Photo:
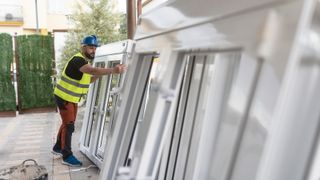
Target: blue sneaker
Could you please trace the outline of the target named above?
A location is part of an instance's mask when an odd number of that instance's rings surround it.
[[[63,150],[57,149],[52,149],[52,151],[51,152],[55,155],[63,156],[62,151]]]
[[[75,156],[71,155],[70,156],[62,161],[62,165],[63,164],[71,166],[76,167],[82,166],[82,162],[79,161]]]

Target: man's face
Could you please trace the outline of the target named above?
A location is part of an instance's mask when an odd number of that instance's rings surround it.
[[[96,48],[97,47],[93,46],[87,45],[83,47],[84,49],[84,54],[87,58],[92,60],[93,58],[94,60]]]

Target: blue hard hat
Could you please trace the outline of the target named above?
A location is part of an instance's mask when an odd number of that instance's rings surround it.
[[[96,36],[94,35],[89,35],[91,36],[87,36],[82,40],[81,44],[83,45],[87,45],[94,46],[96,47],[99,46],[98,40]]]

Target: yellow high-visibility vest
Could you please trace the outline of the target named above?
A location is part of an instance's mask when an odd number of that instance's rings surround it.
[[[71,60],[75,57],[80,57],[84,58],[84,57],[81,53],[77,53],[68,61],[66,66],[64,68],[61,78],[58,82],[54,90],[54,94],[65,100],[69,102],[78,103],[83,95],[85,95],[88,91],[89,86],[91,79],[91,75],[89,74],[83,73],[83,75],[81,79],[80,80],[76,80],[71,78],[67,76],[65,72],[66,68],[70,61]]]

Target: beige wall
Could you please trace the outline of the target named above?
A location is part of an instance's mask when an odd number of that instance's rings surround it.
[[[13,36],[16,32],[19,36],[19,34],[23,34],[23,30],[22,27],[12,27],[4,26],[0,26],[0,32],[3,33],[4,33],[4,32],[9,34]]]
[[[51,23],[48,23],[47,27],[48,31],[53,32],[53,30],[61,30],[68,29],[70,28],[68,24],[68,19],[67,21],[66,15],[48,15],[47,17],[47,21]]]
[[[24,0],[22,1],[23,11],[24,24],[23,27],[25,29],[36,29],[36,17],[35,0]],[[47,14],[47,0],[37,0],[38,4],[38,19],[39,29],[42,28],[46,28],[47,26],[47,22],[46,18]]]
[[[76,6],[76,3],[80,0],[54,0],[56,4],[59,6],[55,9],[59,12],[48,12],[47,16],[47,20],[48,24],[47,27],[48,31],[52,32],[54,30],[61,30],[65,29],[66,30],[71,28],[69,21],[68,23],[67,15],[70,15],[74,10]],[[60,9],[62,8],[63,10]]]

